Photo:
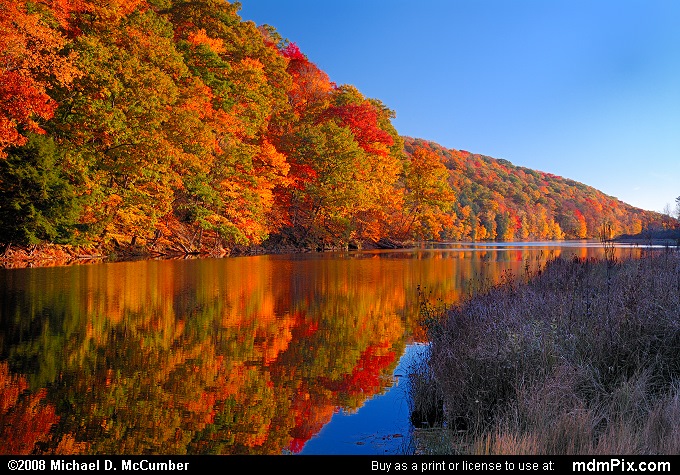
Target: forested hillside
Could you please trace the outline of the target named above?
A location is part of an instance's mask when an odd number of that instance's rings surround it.
[[[51,243],[108,252],[223,254],[264,244],[314,249],[355,246],[387,239],[553,239],[596,236],[603,221],[611,222],[615,232],[635,232],[649,226],[664,226],[661,215],[635,209],[584,185],[482,156],[443,148],[424,141],[401,137],[391,122],[395,113],[379,100],[367,97],[351,85],[337,85],[293,43],[281,37],[274,28],[241,20],[238,5],[219,0],[0,0],[0,243],[5,248]]]
[[[517,166],[505,160],[459,150],[446,149],[435,143],[419,139],[405,138],[405,150],[410,153],[424,149],[438,158],[449,171],[449,182],[456,196],[442,233],[447,239],[474,240],[574,239],[599,238],[605,223],[612,237],[622,234],[639,234],[644,229],[659,229],[671,227],[676,223],[667,216],[633,207],[590,186],[548,173]]]

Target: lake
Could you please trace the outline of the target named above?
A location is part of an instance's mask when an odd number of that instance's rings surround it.
[[[554,257],[601,257],[604,251],[598,242],[563,242],[555,243],[458,243],[427,245],[412,249],[176,260],[154,260],[21,269],[0,269],[0,444],[2,453],[126,454],[397,454],[410,443],[407,369],[427,350],[426,332],[419,326],[419,307],[423,299],[440,306],[455,303],[474,293],[484,283],[520,277]],[[616,252],[637,257],[645,249],[621,246]]]

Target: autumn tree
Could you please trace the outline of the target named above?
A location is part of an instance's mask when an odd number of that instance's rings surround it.
[[[154,13],[143,0],[108,3],[87,2],[88,8],[74,19],[80,33],[73,41],[73,48],[78,54],[77,64],[83,75],[73,82],[72,88],[59,96],[60,107],[57,113],[58,122],[53,125],[54,133],[78,158],[88,180],[81,189],[91,198],[83,220],[92,224],[95,235],[104,240],[115,239],[128,242],[152,237],[160,218],[170,212],[174,187],[178,179],[178,169],[184,155],[180,137],[173,136],[175,119],[174,108],[181,102],[180,81],[189,75],[181,56],[172,45],[172,30],[167,22]]]
[[[364,240],[377,240],[385,234],[389,214],[388,209],[394,199],[396,181],[401,165],[399,157],[403,152],[401,139],[391,123],[394,113],[378,101],[365,98],[355,87],[347,85],[337,86],[292,43],[284,43],[280,53],[288,60],[288,71],[293,81],[289,94],[293,115],[288,122],[274,129],[277,147],[287,155],[290,166],[290,182],[287,187],[277,189],[277,197],[288,227],[283,231],[297,241],[304,241],[321,246],[346,246],[353,243],[359,247]]]
[[[330,96],[336,86],[325,72],[321,70],[303,54],[295,43],[288,43],[281,52],[284,57],[288,59],[287,71],[293,79],[291,88],[288,94],[289,100],[296,115],[304,121],[305,117],[315,117],[328,107]]]
[[[350,131],[355,142],[362,151],[353,165],[352,188],[353,201],[350,209],[346,212],[351,228],[351,239],[356,242],[367,240],[376,241],[388,233],[387,228],[390,213],[399,205],[400,196],[397,182],[401,168],[402,142],[391,123],[394,113],[377,100],[366,99],[354,86],[345,85],[336,88],[331,98],[331,105],[322,115],[323,119],[334,123]]]
[[[399,217],[401,235],[421,239],[438,239],[439,234],[450,221],[447,212],[452,209],[454,194],[448,182],[449,173],[447,169],[435,153],[423,147],[416,147],[409,157],[405,165],[402,180],[404,192],[404,207],[401,217]]]
[[[54,12],[47,2],[36,3],[25,0],[0,0],[0,158],[4,157],[6,147],[27,144],[29,132],[45,133],[41,123],[53,116],[58,104],[49,94],[51,87],[67,87],[78,73],[74,66],[75,52],[66,50],[67,40],[55,24]]]
[[[185,2],[177,1],[167,11],[173,25],[176,43],[193,75],[205,85],[208,100],[201,109],[205,115],[203,122],[209,127],[214,146],[210,155],[190,166],[197,172],[184,177],[176,208],[182,221],[196,224],[199,229],[216,233],[226,245],[246,245],[259,243],[281,224],[274,210],[274,188],[287,185],[289,167],[286,156],[278,151],[270,136],[270,125],[288,112],[287,94],[291,81],[286,72],[286,62],[275,45],[269,44],[252,23],[242,22],[236,13],[238,5],[214,1]]]

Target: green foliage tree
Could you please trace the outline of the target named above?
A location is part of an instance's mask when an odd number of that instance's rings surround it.
[[[75,242],[78,237],[78,219],[81,208],[81,201],[77,195],[74,183],[78,183],[79,177],[72,175],[62,151],[57,147],[52,139],[43,135],[29,134],[26,146],[7,148],[7,157],[0,161],[0,242],[7,244],[15,244],[26,245],[47,242],[68,244]]]

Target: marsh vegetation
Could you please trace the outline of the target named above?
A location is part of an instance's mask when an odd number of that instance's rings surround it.
[[[453,307],[423,301],[420,315],[426,321],[431,344],[429,357],[411,371],[412,420],[417,427],[413,453],[436,454],[680,454],[680,310],[680,255],[672,249],[650,252],[638,259],[617,257],[610,251],[602,259],[556,258],[533,270],[527,265],[522,278],[507,278],[499,285],[477,284],[477,295]]]

